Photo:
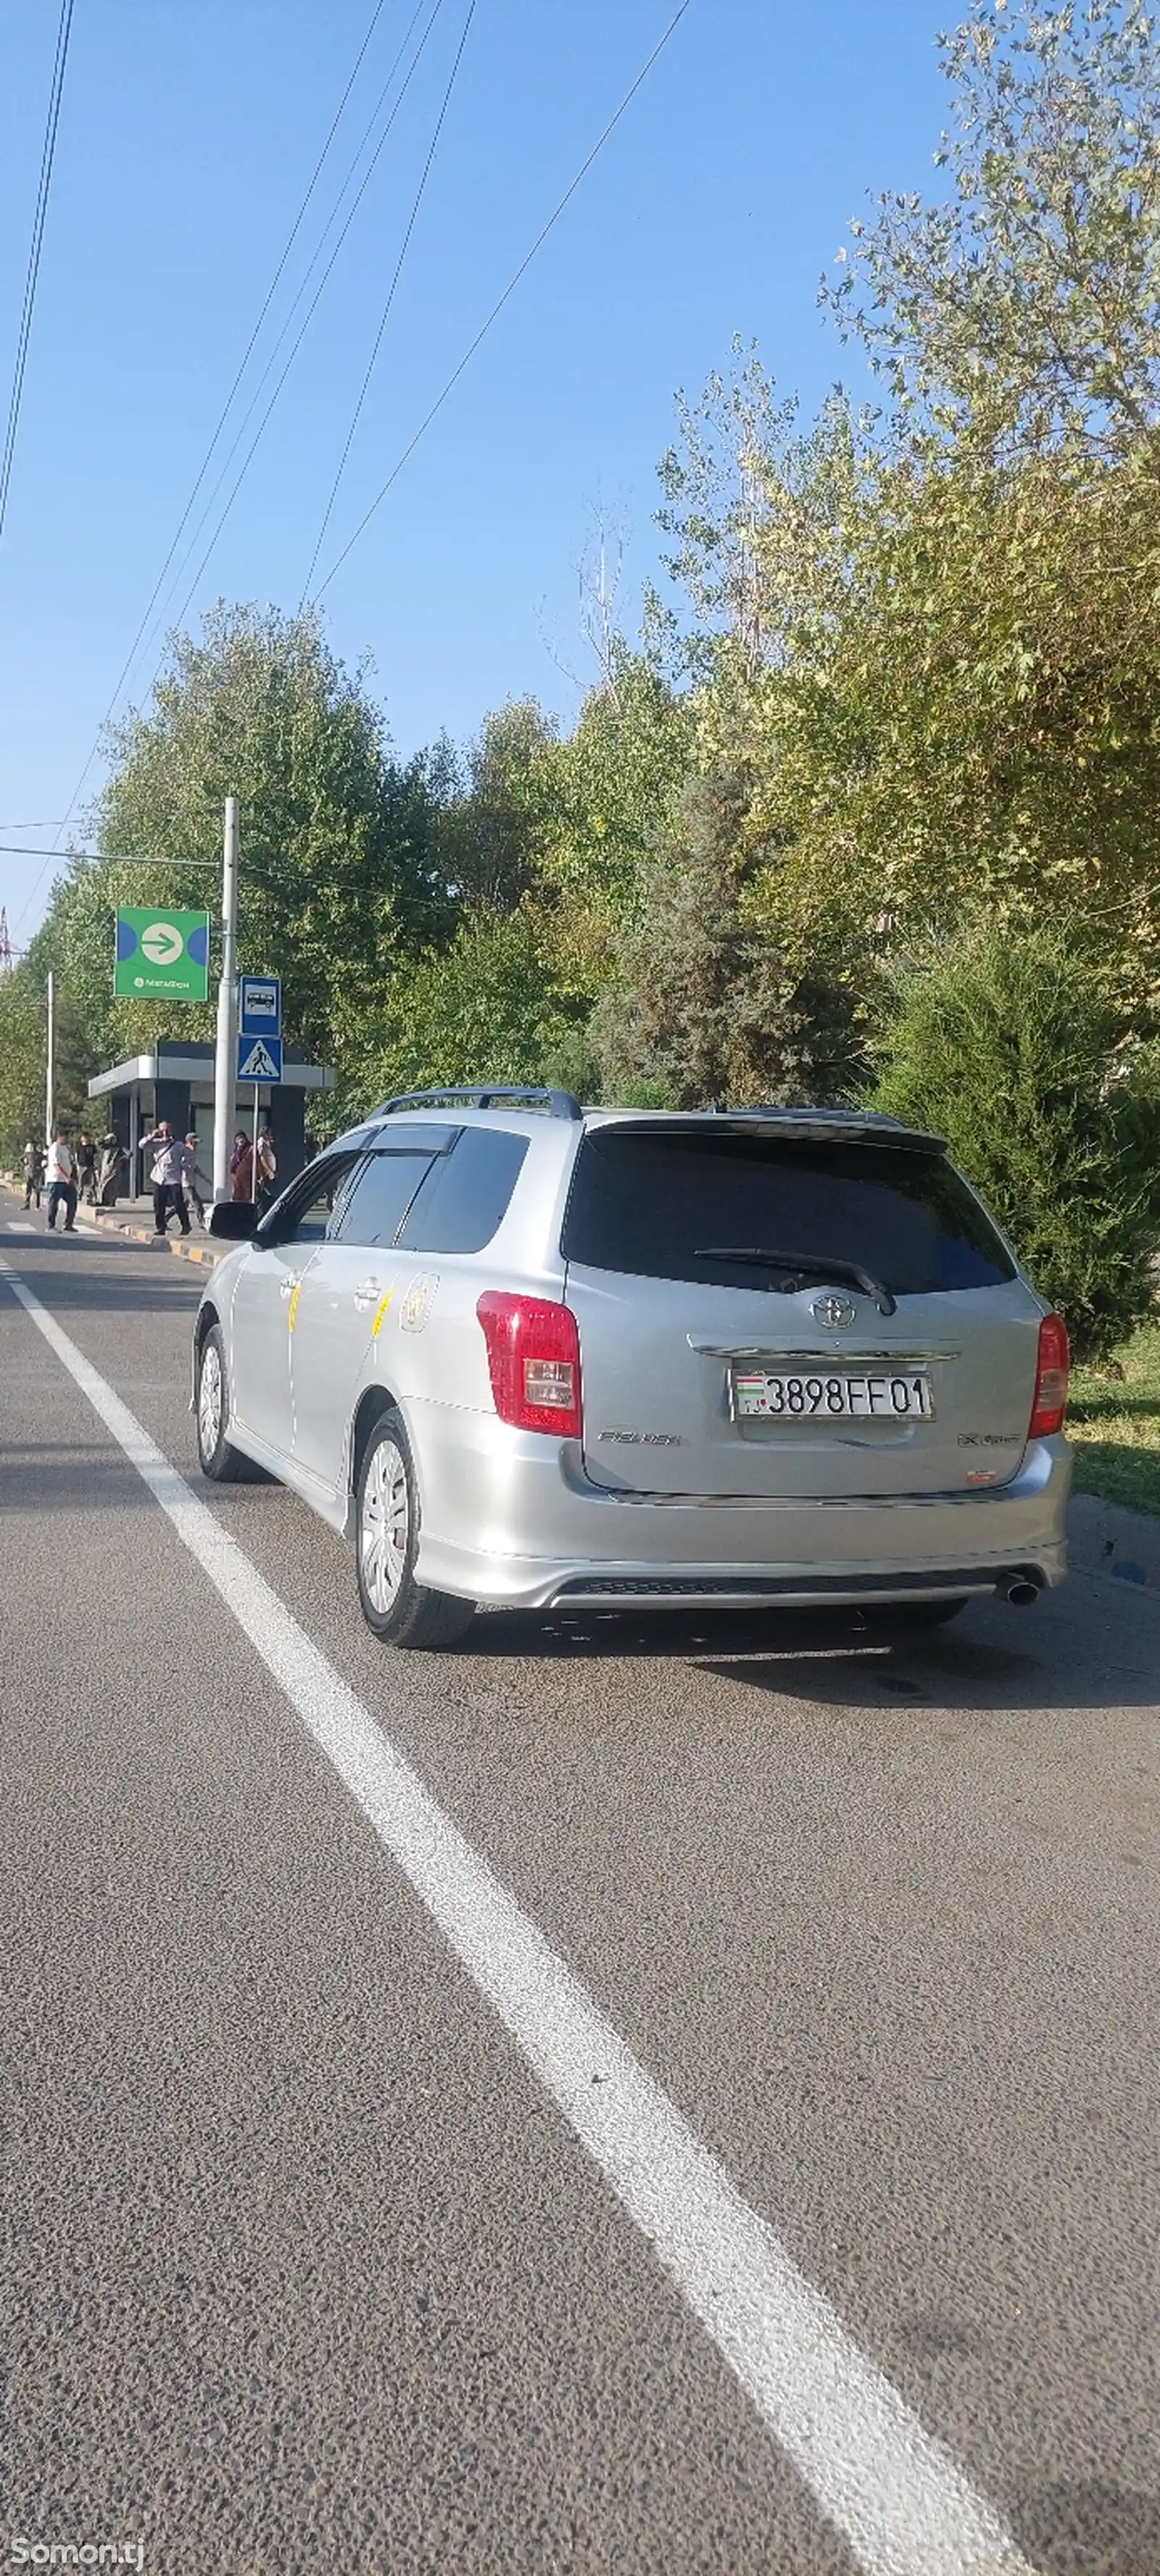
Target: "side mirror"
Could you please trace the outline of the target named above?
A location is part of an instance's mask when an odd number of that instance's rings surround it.
[[[258,1220],[258,1210],[253,1202],[228,1200],[215,1203],[210,1213],[209,1230],[211,1235],[236,1241],[252,1239]]]

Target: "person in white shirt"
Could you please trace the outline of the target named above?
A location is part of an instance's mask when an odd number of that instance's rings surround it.
[[[47,1216],[48,1230],[55,1231],[58,1210],[64,1206],[64,1232],[74,1232],[77,1197],[74,1159],[65,1129],[59,1128],[48,1149],[47,1162],[48,1197]]]
[[[140,1140],[140,1151],[153,1150],[153,1158],[150,1175],[153,1189],[155,1238],[164,1238],[168,1229],[168,1219],[171,1212],[178,1216],[182,1234],[187,1236],[190,1231],[188,1211],[183,1187],[188,1157],[186,1144],[173,1136],[169,1122],[163,1119]]]

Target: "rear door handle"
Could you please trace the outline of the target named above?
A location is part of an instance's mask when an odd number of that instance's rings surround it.
[[[358,1308],[366,1307],[377,1303],[380,1293],[379,1284],[376,1279],[370,1279],[361,1284],[353,1293],[353,1301]]]

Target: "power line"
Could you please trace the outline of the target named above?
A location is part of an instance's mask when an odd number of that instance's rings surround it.
[[[6,515],[32,321],[36,298],[43,239],[55,156],[57,132],[75,0],[62,0],[40,171],[6,434],[0,470],[0,536]]]
[[[636,95],[691,4],[691,0],[682,0],[653,50],[505,288],[352,535],[323,580],[311,604],[316,606],[372,519],[482,343]]]
[[[41,847],[0,842],[0,855],[27,855],[107,866],[160,867],[218,871],[222,865],[220,857],[208,858],[185,855],[167,855],[70,849],[45,850]],[[251,856],[246,859],[240,873],[244,884],[276,889],[285,881],[283,875],[271,876],[268,871],[278,860]],[[329,860],[326,870],[326,881],[374,892],[378,889],[359,865],[346,869]]]
[[[399,112],[444,1],[435,1],[399,94],[334,246],[259,424],[194,577],[175,616],[175,624],[180,624],[197,590],[280,395],[374,171]],[[199,534],[237,446],[241,435],[236,441],[198,528]],[[426,0],[421,0],[409,24],[414,25]],[[161,666],[159,660],[150,687],[154,684]],[[253,402],[245,419],[252,417]],[[269,371],[268,367],[261,383],[266,381]]]
[[[290,307],[268,361],[194,532],[190,547],[187,549],[178,578],[186,567],[311,278],[314,274],[319,258],[355,171],[380,115],[401,62],[427,0],[417,0],[385,81],[381,88],[370,118],[365,126],[354,153],[350,160],[336,199],[320,240]],[[415,55],[411,63],[402,88],[383,131],[346,219],[313,300],[183,608],[178,612],[179,619],[184,614],[184,608],[200,580],[401,106],[403,99],[442,4],[442,0],[434,0],[431,16]],[[192,495],[132,647],[69,801],[68,811],[61,829],[66,828],[75,810],[85,779],[100,746],[101,738],[119,697],[149,623],[149,619],[180,539],[180,534],[188,518],[198,488],[207,470],[221,426],[220,421]],[[298,229],[384,0],[380,0],[333,123],[293,231]],[[19,929],[40,894],[47,873],[47,869],[42,870],[32,889],[14,926]],[[263,315],[267,311],[278,277],[284,269],[286,256],[292,243],[289,243],[263,307]],[[229,401],[232,401],[246,361],[235,378]],[[252,349],[259,325],[256,325],[249,346]],[[154,683],[160,668],[160,661],[154,672],[150,688]],[[229,402],[224,408],[222,418],[229,409]],[[69,853],[54,853],[49,855],[70,855]],[[172,587],[169,596],[172,597]]]
[[[129,674],[208,470],[272,302],[304,220],[386,0],[377,0],[340,100],[222,408],[160,572],[70,801],[68,820],[75,807],[104,732]]]
[[[161,865],[200,868],[221,866],[221,859],[211,859],[95,851],[63,848],[46,850],[41,846],[0,843],[0,853],[97,862],[104,864],[114,863],[130,865]]]
[[[467,13],[394,270],[366,368],[317,537],[303,589],[300,612],[306,600],[360,418],[434,159],[478,2],[470,0]]]
[[[388,477],[314,595],[313,605],[317,604],[368,525],[490,331],[667,45],[691,4],[691,0],[682,0],[637,75],[393,468]],[[377,146],[277,384],[181,610],[177,613],[182,616],[210,558],[299,348],[402,102],[403,97],[434,25],[442,0],[434,0],[433,10],[388,125]],[[113,856],[118,854],[74,853],[74,852],[34,852],[34,855],[56,856]],[[21,922],[36,897],[45,872],[43,871],[20,917]],[[404,38],[404,46],[420,12],[417,8],[408,28],[408,36]]]

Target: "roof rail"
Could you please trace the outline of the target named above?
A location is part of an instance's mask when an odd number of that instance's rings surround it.
[[[572,1121],[580,1120],[584,1114],[580,1102],[570,1093],[562,1089],[533,1086],[488,1085],[483,1087],[452,1086],[418,1091],[389,1098],[368,1115],[373,1118],[421,1107],[460,1105],[484,1109],[499,1104],[512,1105],[521,1104],[545,1106],[552,1116]]]

